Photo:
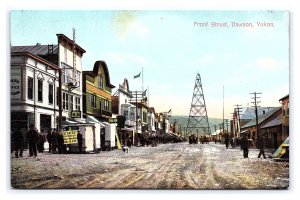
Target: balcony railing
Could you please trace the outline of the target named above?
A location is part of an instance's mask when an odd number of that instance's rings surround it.
[[[108,111],[100,109],[93,109],[93,114],[98,117],[106,117],[104,116],[108,117],[112,117],[112,113]]]

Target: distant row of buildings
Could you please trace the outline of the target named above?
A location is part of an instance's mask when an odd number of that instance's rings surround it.
[[[238,129],[240,128],[241,132],[246,131],[249,133],[248,138],[252,141],[254,146],[257,145],[258,138],[261,136],[264,136],[266,140],[266,145],[267,147],[276,149],[282,144],[289,135],[289,95],[287,95],[278,100],[280,101],[281,107],[258,107],[258,117],[257,121],[258,126],[256,126],[255,108],[252,107],[242,108],[242,111],[239,116],[237,108],[234,111],[233,116],[233,120],[231,120],[231,132],[233,137],[240,137]]]
[[[11,131],[21,130],[24,134],[31,123],[40,131],[48,132],[53,129],[78,130],[82,132],[86,143],[86,150],[94,150],[106,147],[115,147],[117,142],[115,138],[119,139],[120,143],[124,143],[126,138],[131,137],[131,141],[133,145],[137,145],[140,141],[141,135],[145,133],[152,134],[171,133],[169,120],[170,112],[156,113],[154,108],[148,105],[146,91],[133,91],[129,90],[129,81],[125,78],[123,83],[119,85],[117,91],[112,96],[112,91],[115,86],[110,82],[109,68],[106,62],[102,60],[96,61],[91,71],[83,71],[82,60],[86,51],[81,47],[75,43],[75,39],[71,39],[63,34],[57,34],[57,44],[53,45],[42,45],[38,43],[32,46],[11,46]]]

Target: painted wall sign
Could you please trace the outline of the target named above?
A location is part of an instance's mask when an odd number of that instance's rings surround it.
[[[70,131],[63,131],[64,144],[73,144],[78,143],[77,138],[77,130],[72,130]]]
[[[21,83],[20,79],[16,78],[11,78],[11,95],[16,95],[20,94],[21,90]]]

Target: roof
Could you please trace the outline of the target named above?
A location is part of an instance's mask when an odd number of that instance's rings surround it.
[[[262,123],[264,121],[269,118],[269,117],[275,113],[279,110],[281,110],[281,107],[277,107],[277,108],[270,111],[263,115],[258,116],[258,124]],[[256,118],[254,117],[253,119],[243,126],[241,127],[242,129],[245,128],[252,127],[250,126],[255,126],[256,124]]]
[[[267,128],[281,125],[282,123],[282,114],[279,115],[274,119],[269,122],[260,128]]]
[[[59,40],[62,39],[66,40],[70,45],[73,45],[73,40],[72,40],[63,34],[56,34]],[[82,53],[83,53],[87,52],[81,47],[77,44],[75,42],[75,45],[77,49],[78,50]]]
[[[61,69],[56,65],[51,62],[48,61],[44,59],[29,52],[15,52],[10,54],[12,55],[10,56],[27,56],[32,58],[52,68],[56,70],[57,70]]]
[[[246,108],[242,108],[242,112],[240,117],[243,121],[243,119],[247,119],[251,120],[251,119],[255,118],[255,108],[253,107],[244,107]],[[268,112],[274,109],[276,109],[276,107],[259,107],[257,108],[258,110],[258,116],[263,115],[263,114]]]
[[[285,99],[289,98],[289,94],[285,96],[278,100],[281,101]]]
[[[32,46],[11,46],[11,53],[22,52],[28,52],[35,55],[45,55],[49,54],[48,45],[42,45],[38,43],[36,45]],[[58,45],[53,45],[53,54],[58,54]]]
[[[98,74],[99,69],[102,65],[103,69],[105,75],[106,85],[110,87],[111,88],[115,88],[115,86],[110,83],[110,79],[109,72],[107,65],[105,61],[103,61],[99,60],[101,61],[96,61],[93,68],[93,71],[83,71],[83,73],[89,75],[93,77],[96,77]]]

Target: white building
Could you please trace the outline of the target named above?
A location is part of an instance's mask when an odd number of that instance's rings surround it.
[[[11,126],[12,130],[17,129],[23,129],[27,130],[30,124],[34,124],[38,130],[45,129],[45,131],[56,126],[56,118],[58,115],[57,93],[58,81],[58,66],[40,57],[28,52],[21,52],[17,53],[11,53]]]
[[[38,43],[33,46],[11,46],[11,63],[12,69],[11,74],[12,78],[11,87],[13,88],[16,83],[14,80],[22,79],[22,85],[20,89],[20,94],[11,93],[12,104],[12,124],[18,121],[22,120],[22,128],[28,128],[29,124],[33,123],[39,129],[45,129],[56,128],[58,124],[58,120],[59,110],[58,105],[59,95],[58,70],[52,70],[56,67],[60,68],[62,72],[62,114],[64,122],[71,118],[82,118],[82,85],[81,81],[82,71],[82,57],[85,52],[80,46],[63,34],[57,34],[57,45],[42,45]],[[38,109],[50,109],[52,113],[46,112]],[[18,100],[21,95],[22,100]],[[29,105],[33,108],[28,109]]]

